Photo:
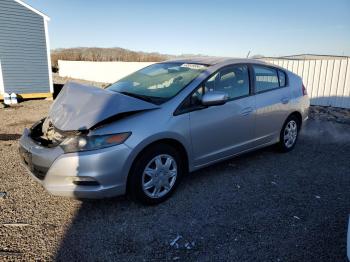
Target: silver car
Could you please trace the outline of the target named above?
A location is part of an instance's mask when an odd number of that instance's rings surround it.
[[[184,174],[249,151],[277,143],[281,151],[286,152],[292,150],[296,143],[300,129],[307,118],[309,103],[309,99],[300,77],[282,68],[254,60],[204,57],[180,60],[174,60],[151,65],[132,74],[103,89],[70,83],[65,86],[51,107],[48,117],[36,123],[29,129],[25,129],[20,141],[20,154],[23,162],[35,179],[39,182],[52,194],[80,198],[104,198],[129,193],[133,198],[147,204],[155,204],[165,200],[172,194]]]

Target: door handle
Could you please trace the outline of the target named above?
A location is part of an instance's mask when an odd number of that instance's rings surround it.
[[[252,107],[248,107],[243,109],[242,108],[241,115],[247,116],[245,115],[249,115],[252,111],[253,113],[253,108]]]
[[[285,104],[289,103],[289,98],[282,98],[281,101],[284,105]]]

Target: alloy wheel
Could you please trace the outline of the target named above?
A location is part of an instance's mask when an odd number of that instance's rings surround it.
[[[175,160],[172,156],[165,154],[161,154],[163,155],[158,155],[151,160],[146,166],[143,172],[142,179],[142,189],[146,195],[152,198],[159,198],[165,195],[171,190],[175,183],[178,174],[177,165]]]
[[[285,127],[284,132],[284,143],[287,148],[291,148],[295,143],[297,138],[298,133],[298,129],[296,121],[292,120],[290,120]]]

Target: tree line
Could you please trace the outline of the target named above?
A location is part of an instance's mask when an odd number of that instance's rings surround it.
[[[79,47],[77,48],[73,48],[55,49],[51,51],[51,55],[52,67],[58,69],[58,60],[83,61],[96,61],[105,62],[114,61],[137,62],[157,62],[162,61],[176,57],[171,55],[162,54],[154,52],[150,53],[133,51],[117,47],[115,48],[89,48]]]

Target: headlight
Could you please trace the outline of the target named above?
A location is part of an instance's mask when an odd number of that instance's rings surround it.
[[[108,147],[121,144],[126,141],[126,140],[131,134],[131,132],[125,132],[127,133],[122,133],[109,135],[83,136],[70,137],[64,140],[60,145],[62,149],[63,149],[65,153],[70,153],[74,152],[94,150]]]

